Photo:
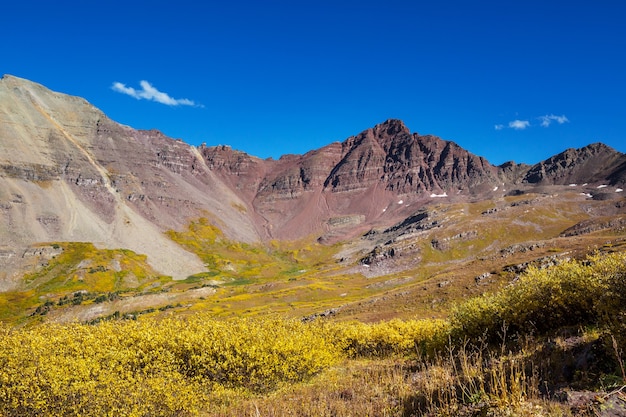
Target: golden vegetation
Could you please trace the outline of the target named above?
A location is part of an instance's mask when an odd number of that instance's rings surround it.
[[[477,338],[485,335],[494,340],[505,323],[510,332],[524,334],[544,334],[552,330],[567,326],[577,326],[600,323],[607,324],[620,318],[623,308],[626,312],[626,295],[624,291],[626,283],[626,256],[622,253],[606,255],[593,255],[582,261],[572,260],[551,268],[541,269],[531,266],[517,282],[506,287],[497,293],[471,299],[459,305],[453,312],[451,322],[458,338]]]
[[[35,326],[31,328],[0,327],[0,416],[93,416],[114,415],[143,416],[254,416],[445,415],[568,415],[565,407],[549,400],[555,371],[541,361],[548,354],[553,367],[569,342],[545,344],[546,337],[556,340],[555,332],[566,329],[582,335],[585,343],[595,343],[600,364],[592,372],[580,371],[576,383],[589,389],[610,388],[610,384],[626,385],[621,350],[625,344],[626,253],[613,253],[569,261],[548,269],[533,269],[513,284],[496,293],[471,299],[459,305],[448,320],[396,320],[367,325],[362,323],[314,321],[306,323],[274,317],[250,319],[217,320],[203,313],[187,317],[146,318],[136,321],[113,321],[92,326],[80,324]]]
[[[291,242],[275,241],[264,244],[248,244],[230,240],[219,230],[219,220],[202,218],[193,221],[183,230],[166,232],[169,237],[201,258],[209,269],[177,282],[150,269],[145,256],[128,251],[95,249],[90,243],[55,243],[64,250],[54,258],[42,260],[33,272],[25,277],[20,287],[0,295],[0,320],[15,323],[94,318],[97,310],[87,305],[97,298],[116,293],[122,295],[117,302],[101,304],[102,316],[116,314],[140,314],[172,304],[177,312],[207,311],[218,317],[259,315],[273,313],[299,317],[342,306],[342,316],[368,321],[394,318],[445,317],[451,305],[471,295],[498,288],[509,277],[501,271],[505,265],[532,260],[559,246],[563,253],[573,246],[556,238],[560,232],[584,215],[562,203],[553,210],[532,210],[528,199],[542,198],[549,203],[551,198],[538,196],[519,196],[488,203],[482,202],[436,206],[433,215],[446,226],[432,229],[425,238],[416,239],[411,253],[400,252],[392,261],[389,269],[376,276],[366,274],[357,261],[368,249],[338,245],[324,247],[311,238]],[[544,239],[545,245],[531,253],[516,253],[511,256],[501,254],[499,249],[535,238]],[[578,240],[573,247],[597,247],[612,237],[605,234]],[[476,286],[473,278],[487,272],[494,272],[490,279]],[[153,292],[167,292],[173,300],[163,301],[164,297],[137,297]],[[83,306],[59,305],[67,296]],[[196,292],[183,293],[203,287],[214,288],[212,294]],[[89,297],[74,299],[76,292],[89,292]],[[488,216],[480,214],[492,208],[499,209]],[[435,248],[433,241],[445,242],[444,246]],[[370,302],[376,302],[377,308],[369,309]],[[402,292],[407,296],[394,297]]]
[[[280,384],[297,382],[308,378],[335,363],[338,351],[319,329],[319,325],[304,325],[298,322],[268,319],[260,320],[213,321],[205,316],[196,316],[188,319],[105,322],[95,326],[81,325],[51,325],[19,330],[2,329],[0,345],[0,413],[6,416],[88,416],[120,415],[145,416],[193,415],[207,405],[206,394],[229,388],[265,393]]]
[[[214,225],[206,218],[201,218],[190,223],[185,231],[168,231],[167,235],[174,241],[197,255],[203,260],[210,271],[226,279],[238,280],[253,279],[258,280],[279,277],[292,277],[300,275],[304,271],[317,268],[326,264],[334,252],[334,248],[312,243],[305,240],[294,242],[271,241],[268,245],[243,243],[230,240],[224,236],[220,229]]]
[[[51,306],[69,304],[73,303],[64,303],[64,299],[71,298],[76,294],[89,294],[94,297],[80,297],[81,301],[86,298],[93,300],[99,296],[115,292],[132,291],[141,292],[160,287],[172,279],[158,274],[148,265],[146,257],[129,250],[120,249],[116,250],[98,249],[91,243],[81,242],[52,243],[50,247],[60,250],[59,254],[46,261],[35,271],[25,275],[21,288],[0,293],[0,321],[9,322],[24,321],[23,312],[40,308],[32,314],[36,315],[45,314]],[[78,298],[70,301],[78,302]]]

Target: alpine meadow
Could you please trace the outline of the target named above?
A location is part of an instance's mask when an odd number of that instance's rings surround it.
[[[496,165],[451,141],[410,131],[402,120],[389,119],[352,136],[307,152],[262,159],[226,145],[191,145],[155,130],[140,130],[115,122],[83,98],[55,92],[35,82],[6,74],[0,81],[0,416],[12,416],[264,416],[621,416],[626,412],[626,165],[626,154],[596,140],[581,148],[569,148],[535,164],[508,162]],[[117,90],[143,98],[138,92],[122,85]],[[543,123],[566,123],[555,115]]]

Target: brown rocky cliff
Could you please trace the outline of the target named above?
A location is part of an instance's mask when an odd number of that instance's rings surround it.
[[[209,147],[202,145],[198,149],[204,160],[208,168],[219,175],[222,180],[230,187],[233,192],[239,193],[246,202],[251,203],[258,191],[261,182],[265,177],[267,173],[275,163],[273,160],[262,160],[241,151],[233,150],[230,146],[220,145],[222,146]]]
[[[432,194],[444,194],[448,192],[467,196],[476,188],[486,184],[491,187],[498,181],[498,169],[482,158],[473,155],[455,144],[430,135],[424,136],[412,134],[401,121],[392,119],[364,131],[339,143],[334,143],[302,155],[286,155],[277,160],[260,160],[226,147],[201,148],[201,152],[210,168],[235,190],[244,193],[247,201],[252,201],[253,211],[264,219],[268,237],[293,238],[315,233],[332,232],[339,235],[368,227],[377,222],[394,221],[405,212],[402,199],[408,204],[416,201],[427,202]]]
[[[281,157],[272,170],[262,182],[259,189],[258,198],[265,201],[270,201],[276,198],[292,198],[300,196],[304,193],[322,189],[327,179],[328,175],[341,157],[341,144],[333,143],[317,150],[311,151],[301,156],[291,155]]]

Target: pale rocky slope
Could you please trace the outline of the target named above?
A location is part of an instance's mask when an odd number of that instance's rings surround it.
[[[100,111],[82,99],[52,92],[40,85],[11,76],[5,76],[0,82],[0,247],[4,278],[9,279],[27,247],[34,243],[61,241],[89,241],[106,248],[124,248],[148,255],[149,263],[159,272],[179,278],[205,270],[202,262],[195,256],[168,239],[163,233],[167,229],[183,227],[189,219],[213,212],[225,224],[236,224],[237,228],[230,228],[233,238],[244,240],[259,239],[255,227],[246,216],[231,207],[242,203],[208,169],[196,149],[155,132],[137,131],[111,121]]]

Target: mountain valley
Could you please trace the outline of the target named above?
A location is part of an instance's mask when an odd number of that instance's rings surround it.
[[[36,83],[7,75],[0,82],[0,320],[19,323],[38,321],[92,321],[113,317],[206,311],[218,317],[278,313],[293,317],[331,316],[341,320],[377,321],[392,318],[443,317],[455,301],[498,289],[512,281],[529,265],[545,266],[598,251],[622,250],[626,240],[626,155],[600,143],[565,151],[535,165],[508,163],[496,166],[453,143],[434,136],[413,133],[399,120],[388,120],[351,137],[301,155],[286,155],[277,160],[257,158],[226,146],[191,146],[155,131],[140,131],[116,123],[83,99],[53,92]]]

